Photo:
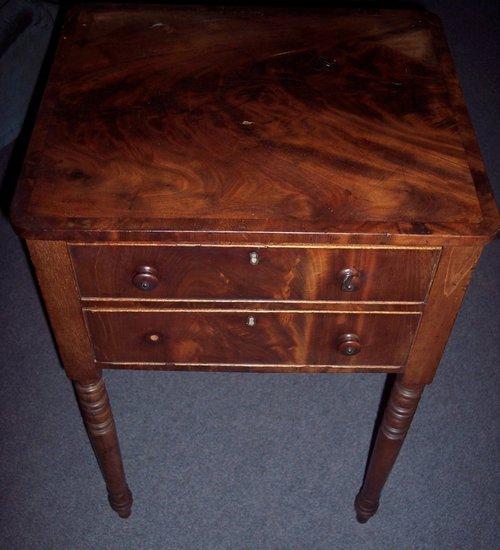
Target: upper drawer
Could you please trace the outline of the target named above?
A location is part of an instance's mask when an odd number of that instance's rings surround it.
[[[419,302],[425,299],[439,253],[436,249],[259,247],[132,245],[73,245],[70,249],[82,297],[180,299],[225,299],[339,301],[398,301]]]

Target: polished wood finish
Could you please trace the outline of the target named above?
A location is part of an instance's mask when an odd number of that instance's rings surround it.
[[[206,363],[202,364],[190,363],[138,362],[114,362],[112,363],[95,363],[100,367],[104,369],[123,369],[140,371],[144,370],[149,371],[163,371],[167,372],[176,371],[203,372],[219,372],[262,373],[299,374],[312,373],[316,374],[321,373],[369,373],[373,372],[380,373],[399,373],[403,371],[404,367],[387,365],[383,366],[379,365],[335,365],[329,364],[325,365],[297,364],[272,364],[218,363]]]
[[[137,268],[133,274],[132,278],[132,282],[135,287],[142,292],[149,292],[153,290],[157,287],[159,281],[158,276],[158,272],[154,267],[142,265]]]
[[[112,297],[154,299],[227,299],[337,301],[394,301],[421,302],[425,300],[436,262],[439,256],[439,249],[401,249],[262,247],[172,246],[70,246],[71,254],[82,297]],[[358,273],[358,290],[349,291],[343,288],[342,270],[355,268]],[[133,282],[141,268],[153,270],[154,274],[142,276],[156,280],[152,289],[141,290]],[[401,271],[401,265],[408,268]]]
[[[419,326],[417,336],[406,365],[405,380],[411,384],[431,383],[437,369],[455,320],[475,267],[481,253],[481,247],[464,247],[444,248],[431,288],[428,303],[425,308],[422,320]]]
[[[358,334],[352,333],[346,333],[340,335],[337,339],[337,351],[347,357],[351,357],[360,353],[362,349],[360,338]],[[391,344],[393,342],[388,342]],[[387,333],[385,336],[387,337]]]
[[[424,386],[431,383],[481,249],[498,232],[499,218],[439,21],[428,12],[409,10],[298,10],[271,8],[207,8],[125,5],[72,7],[65,23],[12,206],[12,223],[27,243],[66,373],[73,382],[86,427],[107,484],[111,506],[124,518],[129,514],[132,499],[125,480],[116,431],[101,372],[102,368],[268,372],[385,372],[397,374],[356,503],[357,518],[364,522],[375,513],[383,487],[403,442]]]
[[[343,365],[404,366],[419,320],[419,315],[403,314],[382,314],[292,313],[236,311],[139,311],[119,310],[86,310],[86,317],[93,342],[97,361],[115,363],[157,362],[162,363],[196,364],[200,363],[259,364]],[[359,334],[361,350],[357,355],[347,356],[338,350],[337,338],[347,333]],[[249,327],[248,320],[251,315],[255,323]]]
[[[132,498],[131,493],[126,482],[116,429],[107,393],[103,379],[99,377],[95,381],[83,384],[75,381],[74,386],[78,402],[88,435],[91,442],[106,483],[110,505],[122,518],[127,518],[131,514]]]
[[[421,11],[313,11],[274,9],[103,6],[72,9],[65,25],[13,205],[13,221],[24,237],[73,239],[77,235],[95,238],[124,239],[128,233],[136,240],[152,231],[167,238],[170,232],[203,233],[207,231],[253,233],[371,235],[397,242],[427,235],[486,242],[497,229],[495,209],[468,135],[463,134],[462,106],[437,19]]]
[[[132,497],[126,483],[116,430],[100,367],[94,360],[94,354],[85,323],[67,246],[65,242],[35,240],[27,242],[31,260],[34,266],[47,311],[57,343],[61,359],[68,377],[73,380],[79,406],[88,434],[107,486],[110,505],[123,519],[131,514]]]
[[[363,485],[355,500],[356,515],[359,522],[364,523],[376,513],[379,504],[380,494],[397,457],[406,436],[421,396],[424,385],[408,385],[404,380],[403,374],[395,382],[380,425],[373,450],[371,454]]]
[[[59,353],[67,375],[72,379],[83,383],[89,380],[93,380],[100,374],[94,363],[94,355],[80,305],[79,296],[66,243],[55,241],[34,240],[27,242],[31,260],[33,264],[56,341]]]
[[[181,308],[185,310],[203,310],[209,308],[214,311],[227,309],[257,311],[324,311],[362,312],[384,313],[388,312],[418,314],[425,310],[426,303],[400,302],[363,302],[299,301],[251,300],[223,299],[215,301],[205,298],[197,300],[181,299],[147,299],[119,298],[115,297],[105,298],[82,298],[82,305],[87,309],[98,309],[104,307],[117,307],[125,309],[135,309],[139,306],[147,310],[156,309],[175,310]]]

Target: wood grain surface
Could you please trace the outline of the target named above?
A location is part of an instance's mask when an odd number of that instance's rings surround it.
[[[337,248],[308,248],[196,246],[143,246],[71,246],[70,250],[80,291],[83,297],[155,299],[265,299],[269,300],[396,301],[424,302],[440,250]],[[141,290],[133,285],[133,276],[141,266],[148,266],[154,269],[158,283],[156,287],[148,291]],[[359,273],[359,289],[352,291],[343,290],[339,272],[354,267]],[[252,266],[250,254],[255,254],[256,264]]]
[[[28,245],[65,370],[73,381],[84,421],[106,482],[111,506],[123,517],[129,516],[132,499],[125,478],[113,417],[101,373],[101,368],[270,372],[398,372],[355,507],[359,521],[366,521],[376,512],[381,492],[405,438],[425,384],[431,383],[483,244],[498,232],[498,214],[439,20],[427,12],[412,10],[306,10],[232,7],[222,8],[82,4],[71,9],[65,22],[12,207],[12,223]],[[349,284],[338,276],[348,268],[353,275]]]
[[[401,449],[412,421],[425,385],[414,385],[404,384],[401,374],[396,380],[394,384],[380,424],[373,448],[368,463],[363,484],[355,500],[356,517],[360,523],[364,523],[374,515],[378,509],[381,492]]]
[[[57,344],[59,354],[68,378],[83,383],[94,380],[100,376],[100,372],[94,363],[93,351],[81,308],[78,291],[67,246],[65,242],[35,240],[27,242],[31,261],[34,267],[46,309]]]
[[[408,358],[403,381],[407,384],[427,384],[431,383],[437,369],[470,281],[482,250],[482,247],[447,247],[443,251],[434,277],[427,304],[418,329],[417,337]],[[485,345],[495,345],[490,341]]]
[[[126,480],[116,428],[107,392],[103,378],[99,377],[92,382],[84,384],[75,382],[75,392],[83,420],[108,490],[108,500],[112,508],[124,519],[131,515],[132,496]]]
[[[442,46],[441,28],[434,18],[420,11],[306,11],[235,8],[114,7],[76,7],[66,21],[12,211],[14,224],[22,234],[40,238],[51,234],[63,238],[113,238],[131,232],[205,231],[354,234],[388,236],[419,235],[489,238],[498,229],[498,220],[478,158],[468,132],[460,132],[464,119],[448,52]]]
[[[404,365],[420,316],[416,314],[381,314],[365,313],[353,314],[317,313],[208,311],[114,310],[91,309],[85,312],[94,347],[96,360],[102,362],[120,362],[207,363],[221,363],[249,365],[255,364],[338,365],[385,365],[400,366]],[[338,338],[345,333],[356,333],[361,341],[361,352],[351,357],[344,356],[337,349]],[[254,324],[249,326],[249,317],[254,317]]]

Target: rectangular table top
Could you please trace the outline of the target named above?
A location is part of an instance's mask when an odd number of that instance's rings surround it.
[[[21,234],[33,238],[64,238],[132,232],[193,231],[399,235],[457,236],[487,240],[498,228],[497,213],[438,20],[422,11],[290,10],[270,8],[184,8],[125,6],[72,8],[65,22],[12,209],[13,222]]]

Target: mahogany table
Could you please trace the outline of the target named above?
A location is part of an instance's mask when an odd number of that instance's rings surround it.
[[[498,214],[439,21],[431,13],[416,11],[299,10],[115,5],[73,8],[66,17],[12,207],[12,224],[27,243],[66,373],[73,382],[84,421],[106,483],[111,506],[122,518],[130,515],[132,499],[125,477],[114,421],[102,375],[103,368],[266,372],[397,373],[355,507],[358,520],[364,522],[376,512],[381,491],[402,445],[425,385],[431,383],[481,249],[498,232]]]

